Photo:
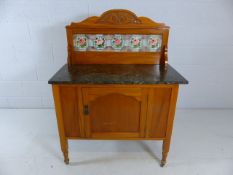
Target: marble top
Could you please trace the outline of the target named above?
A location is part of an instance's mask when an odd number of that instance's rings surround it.
[[[66,64],[47,82],[50,84],[188,84],[188,81],[173,68],[168,64],[165,69],[159,65],[134,65],[130,64],[112,65],[96,65],[98,64],[92,65],[75,65],[69,66]]]

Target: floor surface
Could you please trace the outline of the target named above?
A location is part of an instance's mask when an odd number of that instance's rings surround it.
[[[50,109],[43,110],[37,109],[0,109],[0,175],[49,175],[53,174],[60,175],[233,175],[233,110],[177,110],[172,142],[167,165],[162,168],[158,165],[161,157],[161,141],[73,141],[69,142],[70,165],[64,165],[60,148],[54,110]]]

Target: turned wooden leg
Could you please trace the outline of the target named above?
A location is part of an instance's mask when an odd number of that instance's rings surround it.
[[[65,164],[69,164],[68,149],[68,143],[67,139],[63,139],[61,140],[60,141],[61,145],[61,149],[63,153],[64,159]]]
[[[162,158],[160,165],[162,167],[164,167],[166,163],[167,154],[169,154],[164,152],[163,152],[162,155],[163,153]]]
[[[66,151],[63,151],[64,160],[65,164],[67,164],[68,166],[69,162],[68,151],[64,152]]]
[[[161,167],[165,166],[167,157],[170,147],[170,139],[166,140],[164,140],[163,143],[162,158],[160,165]]]
[[[64,139],[60,139],[61,149],[63,153],[64,159],[65,164],[69,164],[68,149],[68,141],[65,137]]]

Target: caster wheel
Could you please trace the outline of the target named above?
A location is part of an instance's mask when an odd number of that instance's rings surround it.
[[[69,163],[69,159],[65,159],[64,161],[67,166]]]
[[[166,162],[166,161],[161,160],[160,166],[163,167],[165,166]]]

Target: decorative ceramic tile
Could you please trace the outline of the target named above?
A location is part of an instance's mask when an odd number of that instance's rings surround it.
[[[88,46],[88,37],[87,39],[86,35],[82,34],[84,35],[76,35],[76,36],[73,41],[74,41],[74,47],[78,49],[79,50],[86,50]]]
[[[161,50],[162,40],[162,36],[160,35],[125,35],[117,34],[113,35],[93,34],[77,34],[73,36],[74,45],[74,49],[77,51],[108,51],[115,52],[113,51],[128,52],[158,52]]]
[[[152,50],[156,50],[160,49],[161,45],[161,39],[156,35],[149,35],[149,37],[147,41],[148,41],[148,48]]]
[[[124,41],[122,37],[122,35],[121,35],[117,34],[119,35],[114,35],[112,39],[111,40],[111,45],[113,49],[120,50],[124,47]]]
[[[101,50],[105,49],[106,45],[106,41],[104,35],[98,34],[100,35],[96,35],[95,40],[94,38],[93,42],[95,49],[100,50]]]
[[[132,50],[139,50],[142,46],[142,36],[140,35],[132,35],[130,39],[130,46]]]

